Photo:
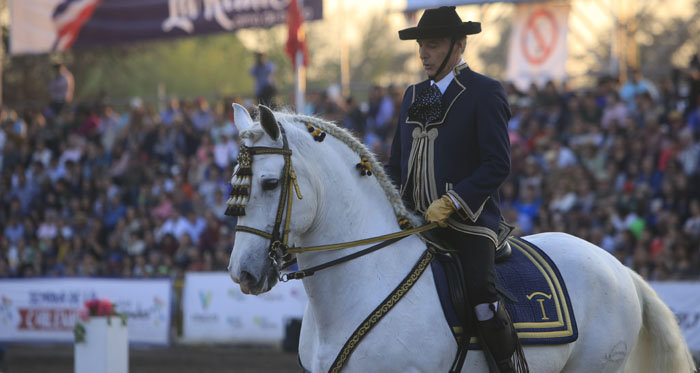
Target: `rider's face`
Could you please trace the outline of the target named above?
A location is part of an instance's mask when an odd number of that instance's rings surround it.
[[[417,40],[419,47],[419,57],[428,76],[433,77],[449,52],[451,40],[448,38],[426,38]],[[446,65],[440,73],[441,74],[433,79],[439,81],[456,66],[460,59],[462,50],[464,49],[463,40],[458,40],[454,47]]]

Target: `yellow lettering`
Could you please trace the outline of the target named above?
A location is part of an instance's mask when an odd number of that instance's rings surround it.
[[[546,314],[546,313],[543,302],[544,304],[545,299],[551,299],[552,295],[541,292],[534,292],[529,295],[525,296],[529,299],[527,300],[531,300],[536,296],[540,296],[545,297],[543,298],[539,298],[535,300],[540,304],[540,306],[542,313],[542,319],[540,320],[549,320],[549,318]]]
[[[542,320],[549,320],[549,318],[547,317],[543,303],[545,299],[539,298],[541,299],[537,299],[537,302],[539,302],[541,309],[543,315]]]

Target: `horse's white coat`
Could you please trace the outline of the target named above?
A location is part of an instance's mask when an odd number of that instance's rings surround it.
[[[565,345],[528,346],[524,349],[531,372],[611,372],[632,371],[625,363],[635,364],[635,371],[651,371],[655,360],[668,372],[689,372],[691,364],[688,350],[672,315],[644,282],[605,251],[585,241],[563,233],[544,233],[525,238],[545,251],[559,267],[569,291],[579,330],[578,341]],[[327,136],[324,142],[315,142],[298,118],[288,114],[276,113],[277,118],[285,128],[293,154],[292,158],[303,196],[302,200],[294,199],[290,244],[308,246],[350,241],[398,231],[395,210],[375,177],[361,177],[355,166],[360,157],[337,137]],[[409,237],[379,251],[319,272],[303,281],[309,300],[303,320],[300,344],[300,358],[305,367],[313,372],[326,372],[347,339],[370,312],[390,293],[409,271],[425,249],[424,243],[416,237]],[[447,372],[456,352],[456,344],[443,315],[429,267],[413,288],[359,344],[344,369],[348,372]],[[268,242],[260,236],[239,232],[232,252],[229,270],[232,278],[246,292],[257,294],[270,290],[277,280],[267,255]],[[255,156],[251,197],[245,216],[239,217],[239,224],[271,232],[281,190],[263,191],[259,184],[263,178],[280,177],[284,161],[280,155]],[[281,139],[273,141],[257,123],[253,124],[244,108],[236,107],[235,122],[243,132],[246,145],[281,147]],[[367,246],[341,250],[297,255],[299,267],[303,269],[361,250]],[[463,371],[488,372],[481,352],[470,352]],[[665,330],[652,345],[649,338],[639,339],[643,324],[649,330]]]

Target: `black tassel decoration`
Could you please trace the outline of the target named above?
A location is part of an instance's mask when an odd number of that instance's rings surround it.
[[[322,142],[325,138],[327,134],[320,129],[314,127],[310,124],[306,124],[308,132],[313,136],[314,140],[318,142]]]
[[[368,160],[367,158],[363,157],[360,162],[356,165],[356,169],[358,169],[359,170],[361,175],[364,176],[371,176],[372,174],[371,169],[371,165]]]

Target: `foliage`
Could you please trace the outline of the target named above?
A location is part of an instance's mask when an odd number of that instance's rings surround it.
[[[361,96],[367,94],[367,89],[370,85],[381,82],[385,83],[396,79],[397,75],[406,73],[406,64],[413,56],[413,49],[408,47],[410,42],[400,42],[394,28],[387,20],[386,15],[375,12],[360,20],[353,27],[362,31],[358,40],[349,43],[348,49],[351,86],[354,95]],[[340,83],[340,60],[335,54],[332,58],[312,62],[313,75],[309,75],[308,88],[321,87],[325,88],[331,85]],[[311,24],[309,35],[310,51],[334,49],[340,49],[340,41],[337,36],[328,34],[327,26]]]
[[[93,97],[104,91],[119,97],[138,96],[156,96],[158,84],[163,84],[167,93],[182,96],[188,96],[219,92],[238,94],[244,94],[252,91],[252,78],[247,74],[248,68],[253,63],[253,58],[232,33],[221,34],[162,41],[108,48],[92,49],[74,52],[73,67],[77,86],[76,97]]]
[[[63,54],[62,59],[74,75],[76,84],[75,91],[76,100],[89,99],[106,95],[127,99],[134,96],[153,97],[157,95],[159,84],[163,85],[168,94],[186,97],[216,93],[243,95],[252,95],[253,81],[247,70],[253,62],[252,52],[245,49],[233,32],[213,35],[166,40],[75,50]],[[50,63],[51,57],[47,55],[27,55],[9,57],[4,69],[5,100],[10,103],[45,102],[49,99],[45,88],[52,77]]]
[[[505,76],[506,64],[508,57],[510,41],[510,36],[512,33],[513,28],[511,19],[505,18],[500,18],[489,27],[500,30],[501,37],[495,46],[487,48],[480,48],[479,57],[483,62],[484,69],[483,73],[489,76],[496,77],[500,77]],[[470,41],[467,37],[467,49],[470,49]]]

